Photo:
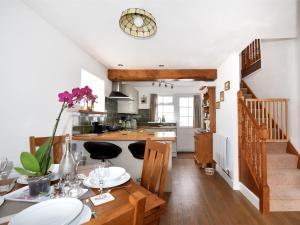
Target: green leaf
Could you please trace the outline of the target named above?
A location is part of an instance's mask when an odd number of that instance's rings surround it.
[[[28,152],[22,152],[20,158],[22,165],[24,169],[29,171],[36,172],[36,173],[41,171],[41,169],[39,163],[35,157],[35,156]]]
[[[38,174],[34,173],[33,173],[24,169],[19,167],[15,167],[14,169],[20,174],[22,175],[31,176],[35,176]]]
[[[42,161],[46,159],[42,159],[47,155],[47,151],[51,142],[51,138],[49,138],[45,143],[41,145],[35,153],[35,157],[38,161],[41,166]]]
[[[44,170],[46,174],[46,172],[47,172],[53,162],[52,159],[51,155],[49,158],[48,165],[46,168],[46,160],[44,160],[40,165],[42,173]]]

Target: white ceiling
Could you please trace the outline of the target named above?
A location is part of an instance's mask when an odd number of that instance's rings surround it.
[[[109,68],[117,68],[118,63],[124,64],[124,68],[157,68],[159,64],[164,64],[166,68],[216,68],[229,54],[240,50],[254,38],[288,38],[296,35],[296,0],[172,0],[82,0],[22,0],[43,18],[79,45],[83,49]],[[120,29],[118,23],[122,11],[130,7],[136,7],[143,8],[152,13],[156,19],[158,29],[155,36],[146,40],[135,39],[123,33]]]

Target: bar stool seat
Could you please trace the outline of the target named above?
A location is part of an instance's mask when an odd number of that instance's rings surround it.
[[[107,142],[85,142],[83,145],[86,150],[90,153],[90,158],[105,161],[103,160],[108,160],[114,158],[116,158],[122,151],[122,149],[118,146],[114,144]]]
[[[131,143],[128,147],[128,148],[132,154],[134,158],[140,159],[144,159],[145,148],[146,146],[146,141],[137,141],[139,142]]]

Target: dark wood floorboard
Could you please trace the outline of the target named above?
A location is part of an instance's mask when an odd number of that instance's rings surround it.
[[[262,216],[258,210],[238,191],[233,191],[225,181],[217,174],[213,176],[208,176],[194,164],[193,159],[188,159],[179,156],[177,159],[173,159],[173,171],[172,186],[173,190],[171,194],[167,196],[168,206],[167,212],[161,219],[160,225],[300,225],[300,212],[280,212],[272,213],[268,216]]]

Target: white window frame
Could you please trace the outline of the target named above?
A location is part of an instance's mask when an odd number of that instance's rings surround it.
[[[183,128],[193,128],[194,126],[194,97],[192,96],[178,96],[178,120],[177,124],[178,122],[178,127]],[[191,101],[188,101],[188,106],[186,107],[181,107],[180,104],[180,100],[181,98],[185,98],[192,99],[192,103],[191,107],[189,103]],[[189,118],[188,119],[188,126],[182,126],[181,123],[181,117]],[[187,108],[188,110],[187,109],[188,113],[188,116],[181,116],[180,113],[180,109],[183,108]],[[189,124],[190,118],[192,118],[192,124]],[[192,109],[192,113],[190,116],[190,110],[188,109]]]
[[[158,95],[158,98],[161,97],[170,97],[172,98],[172,102],[168,103],[162,102],[164,103],[160,103],[158,99],[157,101],[157,110],[156,115],[157,113],[157,118],[159,118],[159,114],[158,110],[159,106],[173,106],[173,120],[171,121],[167,121],[166,119],[166,123],[172,123],[176,122],[175,106],[175,97],[171,95]],[[162,117],[160,117],[160,120],[162,120]],[[170,112],[165,112],[168,113],[172,113]]]

